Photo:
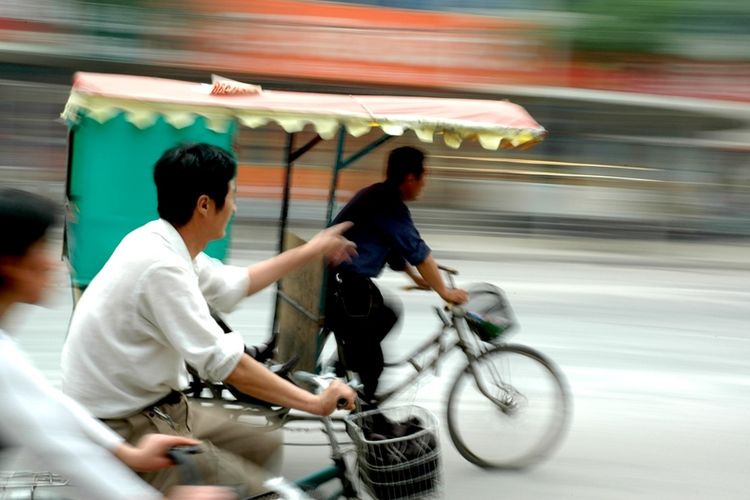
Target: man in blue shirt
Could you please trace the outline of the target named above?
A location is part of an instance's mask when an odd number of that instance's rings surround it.
[[[412,220],[410,212],[405,203],[417,199],[423,190],[427,175],[424,164],[425,154],[412,146],[393,149],[388,158],[386,180],[360,190],[339,213],[333,223],[350,221],[354,224],[343,236],[357,244],[357,257],[330,270],[328,285],[327,316],[328,325],[334,332],[342,350],[346,368],[358,373],[364,385],[364,396],[367,401],[375,401],[375,393],[384,364],[381,342],[398,320],[399,314],[393,304],[387,303],[371,279],[378,276],[387,263],[393,270],[405,272],[418,287],[435,290],[447,303],[464,303],[467,299],[467,291],[447,287],[428,246],[421,237]]]

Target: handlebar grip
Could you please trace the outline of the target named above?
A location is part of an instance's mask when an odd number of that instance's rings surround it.
[[[192,446],[178,446],[170,448],[167,452],[167,455],[174,461],[179,464],[184,460],[190,460],[183,458],[187,455],[192,455],[202,453],[202,451],[200,447],[196,445]]]
[[[414,290],[421,291],[427,291],[432,290],[431,288],[427,287],[422,287],[418,285],[406,285],[402,287],[402,290],[407,291],[416,291]]]
[[[337,402],[337,409],[346,409],[348,406],[349,402],[344,398],[340,398]]]
[[[185,485],[198,485],[202,484],[202,478],[195,461],[195,459],[191,456],[202,452],[199,446],[181,446],[169,449],[167,455],[180,467],[181,483]]]
[[[453,275],[457,275],[459,274],[458,270],[442,265],[438,265],[438,269],[439,269],[449,274]]]

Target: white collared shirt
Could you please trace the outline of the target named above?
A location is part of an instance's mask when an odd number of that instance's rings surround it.
[[[134,230],[123,239],[103,268],[92,281],[76,306],[62,354],[63,391],[100,418],[122,418],[133,414],[166,396],[172,390],[181,390],[187,387],[186,362],[196,369],[202,378],[212,381],[222,381],[235,369],[244,351],[244,341],[236,331],[226,335],[210,315],[209,306],[220,312],[229,312],[247,293],[250,285],[247,268],[224,265],[202,253],[192,260],[181,236],[171,224],[160,219]]]
[[[0,442],[4,447],[20,448],[30,451],[39,462],[37,467],[65,475],[75,486],[82,498],[121,499],[159,499],[163,496],[144,482],[114,456],[111,452],[123,441],[121,437],[87,413],[81,406],[52,387],[39,371],[34,368],[13,340],[0,330]]]

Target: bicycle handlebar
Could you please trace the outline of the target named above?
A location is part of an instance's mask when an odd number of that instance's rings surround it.
[[[313,386],[315,394],[323,392],[334,380],[341,380],[333,373],[323,374],[319,375],[303,371],[296,371],[291,374],[291,378],[303,383]],[[360,390],[362,385],[358,380],[354,379],[346,383],[356,391]],[[348,401],[342,398],[337,401],[337,409],[345,409],[348,405]]]
[[[458,270],[442,265],[438,265],[438,269],[443,271],[450,275],[457,275],[459,274]]]
[[[448,304],[448,302],[445,306],[445,310],[449,312],[453,315],[457,317],[460,317],[466,314],[466,309],[462,306],[464,305]]]
[[[446,273],[448,281],[451,287],[455,287],[453,277],[459,274],[458,270],[442,265],[437,265],[438,269]],[[413,291],[415,290],[428,291],[433,289],[429,287],[423,287],[415,284],[402,286],[402,289],[406,291]]]
[[[409,291],[430,291],[433,289],[428,287],[423,287],[415,284],[413,285],[406,285],[402,287],[402,290]]]
[[[201,485],[201,476],[196,463],[192,456],[202,452],[199,446],[179,446],[171,448],[167,451],[167,455],[176,465],[180,467],[181,483],[185,485]]]

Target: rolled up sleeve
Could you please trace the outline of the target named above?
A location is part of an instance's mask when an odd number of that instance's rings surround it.
[[[244,351],[244,342],[241,336],[236,332],[225,333],[211,316],[208,305],[204,298],[196,276],[187,269],[177,266],[160,266],[149,270],[141,281],[143,297],[143,316],[153,323],[165,338],[156,340],[168,342],[185,360],[189,365],[196,369],[201,377],[216,382],[225,380],[237,366]]]
[[[393,250],[390,250],[386,258],[386,261],[391,269],[395,271],[403,271],[406,267],[406,261],[401,255],[401,254]]]
[[[396,251],[410,264],[415,266],[422,263],[430,254],[431,250],[421,237],[412,220],[408,210],[404,206],[402,210],[397,210],[390,218],[384,219],[386,227],[383,228],[384,232],[391,236],[393,247],[392,251]]]

